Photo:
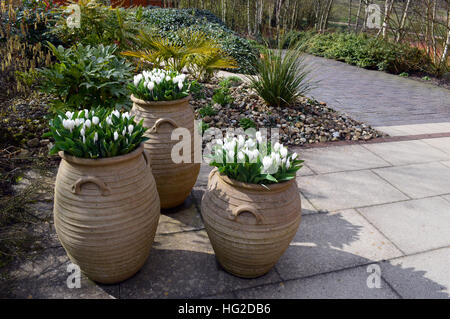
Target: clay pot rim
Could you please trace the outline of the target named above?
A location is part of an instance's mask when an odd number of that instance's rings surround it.
[[[82,158],[67,154],[63,151],[59,151],[58,154],[60,157],[68,162],[75,164],[89,166],[102,166],[115,164],[119,163],[124,162],[137,157],[144,152],[144,143],[141,143],[138,148],[131,152],[130,153],[113,157],[101,158],[94,159],[88,158]]]
[[[131,101],[141,106],[150,106],[148,107],[155,106],[168,106],[182,104],[182,103],[190,101],[191,97],[190,93],[188,96],[187,96],[183,98],[175,100],[167,101],[147,101],[140,99],[136,98],[132,93],[130,97]]]
[[[263,186],[260,184],[256,184],[241,182],[230,178],[224,174],[220,173],[216,166],[211,173],[212,176],[215,173],[217,173],[220,179],[224,182],[234,187],[248,189],[254,191],[264,191],[266,192],[283,190],[291,186],[291,184],[295,182],[296,179],[294,178],[288,181],[285,181],[280,183],[270,184]]]

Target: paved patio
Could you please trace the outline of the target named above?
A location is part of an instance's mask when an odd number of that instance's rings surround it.
[[[29,298],[278,298],[450,298],[450,293],[450,137],[394,142],[324,147],[298,150],[307,165],[299,171],[297,180],[302,198],[303,218],[299,229],[293,241],[274,269],[258,279],[241,279],[224,272],[217,263],[202,222],[199,210],[210,167],[203,166],[197,183],[189,200],[178,212],[162,213],[156,239],[148,261],[138,274],[119,285],[99,286],[83,277],[81,289],[69,289],[66,284],[68,259],[57,240],[53,229],[43,230],[45,249],[38,258],[16,265],[11,273],[17,279],[11,289],[11,296]],[[372,267],[381,269],[381,288],[369,288],[367,283]],[[40,204],[51,213],[52,201],[44,201]]]

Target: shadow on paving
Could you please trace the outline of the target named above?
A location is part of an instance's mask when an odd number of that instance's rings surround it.
[[[16,264],[10,270],[11,279],[1,283],[3,287],[9,286],[9,290],[0,295],[3,298],[193,298],[198,297],[239,298],[393,298],[398,297],[382,279],[382,289],[371,289],[367,287],[367,265],[377,263],[381,268],[382,278],[387,275],[391,284],[392,278],[407,281],[416,292],[416,297],[427,298],[449,298],[448,294],[442,291],[445,287],[425,277],[425,272],[363,257],[343,250],[360,240],[362,227],[349,222],[338,213],[306,215],[292,244],[273,270],[261,277],[254,279],[242,279],[231,275],[222,270],[215,257],[205,230],[185,231],[157,236],[148,260],[141,270],[133,277],[117,285],[97,285],[83,276],[81,289],[69,289],[66,284],[68,259],[61,247],[47,249],[37,258]],[[350,271],[351,276],[340,276],[340,274]]]

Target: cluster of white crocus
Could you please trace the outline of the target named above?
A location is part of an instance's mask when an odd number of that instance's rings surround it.
[[[179,74],[175,72],[171,71],[167,71],[160,69],[154,69],[150,71],[144,71],[138,75],[134,76],[134,80],[133,82],[136,87],[143,81],[144,86],[151,92],[153,91],[156,85],[158,85],[164,81],[168,82],[171,81],[178,86],[179,89],[182,90],[184,85],[184,82],[186,78],[186,74]]]
[[[89,112],[86,108],[77,113],[68,111],[65,114],[68,119],[64,119],[60,116],[62,120],[63,127],[68,130],[72,133],[73,129],[82,126],[80,133],[84,144],[86,141],[86,131],[91,128],[92,125],[99,125],[101,128],[101,124],[99,118],[95,115],[95,111],[93,110]],[[106,121],[107,125],[113,125],[112,116],[120,117],[129,119],[131,115],[127,112],[121,113],[115,109],[111,114],[107,116]],[[130,124],[122,132],[122,136],[132,135],[134,130],[134,126]],[[93,140],[95,144],[98,140],[98,133],[95,131]],[[113,135],[114,135],[114,140],[118,140],[119,132],[115,131]]]
[[[235,163],[258,163],[258,159],[261,164],[261,174],[273,174],[278,172],[279,168],[284,168],[289,169],[292,163],[297,157],[296,153],[289,155],[287,147],[277,142],[272,146],[270,153],[267,152],[268,148],[267,143],[262,137],[260,132],[256,132],[255,138],[246,138],[242,135],[238,135],[237,137],[228,135],[222,140],[216,140],[216,144],[212,158],[216,163],[222,163],[225,161],[226,164]]]

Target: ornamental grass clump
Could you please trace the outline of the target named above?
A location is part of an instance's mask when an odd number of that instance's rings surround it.
[[[130,83],[128,87],[129,89],[135,97],[147,101],[170,101],[184,98],[190,94],[190,89],[191,83],[186,79],[186,75],[173,71],[168,71],[160,69],[154,69],[150,71],[144,71],[134,77],[133,83]]]
[[[283,182],[296,178],[296,173],[302,166],[303,161],[299,159],[297,153],[289,153],[287,147],[277,142],[273,146],[262,137],[260,132],[256,132],[255,139],[250,137],[246,139],[243,135],[233,137],[228,135],[225,139],[216,141],[210,156],[210,165],[218,168],[219,172],[227,176],[232,179],[242,182],[256,184],[270,184]]]
[[[58,112],[58,115],[50,121],[50,131],[45,136],[54,138],[55,143],[49,154],[55,154],[61,151],[77,157],[93,159],[111,157],[127,154],[138,148],[140,144],[149,139],[143,136],[147,129],[142,126],[142,120],[138,125],[134,120],[134,116],[130,116],[128,112],[122,113],[116,110],[112,111],[104,108],[98,108],[93,110],[84,110],[72,112],[68,111],[66,113]]]

